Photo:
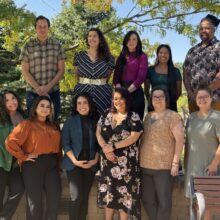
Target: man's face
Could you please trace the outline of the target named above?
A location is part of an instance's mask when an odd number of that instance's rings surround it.
[[[214,36],[215,28],[213,24],[209,21],[207,20],[202,21],[200,24],[199,33],[200,39],[201,37],[202,42],[206,43],[210,41]]]
[[[41,19],[37,21],[36,26],[36,33],[39,40],[46,40],[48,36],[49,28],[47,21],[45,19]]]

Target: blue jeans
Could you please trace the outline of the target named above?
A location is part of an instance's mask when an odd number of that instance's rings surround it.
[[[57,120],[60,112],[60,92],[59,90],[51,93],[49,93],[49,95],[53,103],[54,107],[54,120]],[[39,95],[33,92],[27,91],[26,96],[26,101],[27,111],[28,115],[29,115],[31,108],[35,98],[39,96]]]

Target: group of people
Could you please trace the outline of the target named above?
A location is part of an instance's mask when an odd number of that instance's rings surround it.
[[[23,111],[18,95],[12,91],[5,91],[2,95],[0,101],[1,106],[0,119],[0,220],[11,220],[24,191],[26,192],[27,208],[26,220],[57,219],[61,192],[60,167],[65,170],[69,184],[70,197],[69,216],[70,220],[85,220],[88,213],[88,197],[97,170],[99,170],[98,185],[98,206],[105,208],[105,220],[112,220],[115,210],[119,211],[120,220],[141,219],[140,202],[141,200],[150,220],[169,220],[171,215],[172,199],[172,177],[178,175],[179,163],[184,143],[184,128],[182,120],[177,111],[177,101],[181,94],[182,79],[179,69],[174,67],[170,46],[163,44],[158,47],[155,65],[148,68],[148,57],[142,50],[142,44],[137,31],[129,31],[124,38],[121,52],[115,63],[103,34],[98,28],[89,29],[86,40],[89,49],[76,54],[73,62],[74,68],[78,81],[73,91],[72,115],[65,121],[62,130],[57,122],[60,110],[60,104],[59,81],[64,73],[66,55],[59,41],[48,37],[50,21],[43,16],[38,16],[35,23],[37,38],[31,39],[24,47],[20,57],[23,75],[27,83],[27,94],[26,98],[27,114]],[[200,35],[202,42],[191,49],[187,54],[183,69],[184,83],[188,93],[190,112],[186,127],[186,138],[185,159],[186,178],[185,185],[187,197],[191,197],[190,192],[190,175],[215,175],[219,173],[220,151],[220,43],[213,35],[220,21],[214,15],[208,15],[200,21]],[[44,211],[42,197],[44,190],[46,197],[46,212]],[[108,82],[114,70],[113,79],[114,92]],[[148,102],[148,112],[144,119],[144,114],[146,106],[144,93]],[[211,220],[211,213],[207,210],[205,214],[205,220]],[[4,201],[6,185],[9,189],[6,201]]]

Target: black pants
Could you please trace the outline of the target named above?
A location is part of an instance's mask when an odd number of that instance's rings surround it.
[[[132,93],[131,92],[132,99],[134,106],[134,110],[133,108],[134,112],[135,112],[139,114],[141,120],[143,120],[145,107],[145,102],[144,93],[142,87],[139,88]]]
[[[74,167],[74,169],[70,171],[67,171],[67,177],[69,182],[70,196],[71,198],[69,210],[69,219],[72,220],[86,220],[86,218],[88,211],[88,200],[89,194],[94,178],[95,172],[90,169],[83,169],[78,167]]]
[[[28,161],[24,162],[22,169],[23,169],[23,177],[25,186],[27,203],[27,212],[26,214],[27,220],[44,220],[42,219],[51,220],[56,220],[57,218],[60,199],[61,189],[61,185],[57,167],[57,159],[55,154],[48,154],[46,155],[42,155],[37,158],[34,162]],[[43,212],[43,208],[42,199],[43,190],[45,191],[46,201],[46,212],[44,216]]]
[[[170,220],[171,213],[172,199],[172,177],[170,174],[170,170],[154,170],[142,168],[141,171],[141,197],[145,210],[146,210],[150,220]]]
[[[4,170],[4,169],[0,167],[0,219],[3,220],[10,220],[15,212],[21,198],[24,192],[24,186],[21,173],[20,172],[19,167],[15,168],[8,172]],[[3,206],[3,201],[5,193],[6,186],[8,186],[9,190],[9,192],[6,203]]]

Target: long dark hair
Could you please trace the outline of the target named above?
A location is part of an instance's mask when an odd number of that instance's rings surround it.
[[[128,90],[123,87],[119,87],[121,88],[115,88],[115,89],[112,96],[113,97],[112,99],[113,101],[114,95],[115,93],[119,93],[124,100],[125,100],[125,104],[126,108],[125,111],[129,113],[130,112],[133,110],[133,104],[131,95],[128,91]],[[117,111],[117,110],[114,105],[112,100],[112,105],[111,112],[116,113]]]
[[[176,70],[174,64],[173,65],[172,54],[171,49],[169,45],[165,44],[162,44],[158,46],[156,53],[157,56],[155,64],[156,67],[159,63],[158,55],[160,51],[162,48],[166,48],[168,51],[169,55],[169,59],[167,64],[168,66],[168,76],[167,74],[168,80],[168,90],[170,102],[170,108],[173,109],[177,110],[176,104],[177,96],[177,86],[176,81],[177,81],[175,72]]]
[[[98,120],[98,116],[99,118],[94,102],[92,100],[91,96],[87,93],[85,92],[83,92],[78,94],[74,97],[73,101],[72,110],[72,116],[78,115],[80,113],[77,110],[77,101],[79,97],[83,97],[88,101],[89,107],[89,116],[91,119],[93,123],[93,125],[97,125],[96,124]]]
[[[116,80],[120,82],[122,81],[122,76],[124,67],[126,64],[126,57],[130,55],[130,53],[128,49],[127,44],[132,34],[135,34],[137,37],[137,45],[135,53],[134,51],[134,56],[137,57],[141,56],[143,54],[142,47],[142,43],[139,35],[136,31],[130,30],[125,36],[123,41],[123,45],[122,50],[116,62],[114,78],[113,79],[114,82]]]
[[[6,96],[7,94],[11,94],[17,99],[18,105],[17,112],[18,112],[22,115],[24,115],[24,110],[23,112],[21,105],[22,107],[21,102],[19,97],[14,91],[8,90],[6,90],[1,94],[0,99],[0,123],[3,124],[7,124],[7,123],[11,124],[12,122],[11,123],[11,119],[8,109],[6,107]]]
[[[98,57],[100,60],[104,60],[109,61],[111,57],[111,53],[110,52],[109,47],[105,38],[102,32],[99,28],[91,28],[88,32],[86,36],[86,41],[88,46],[89,46],[88,42],[88,38],[89,32],[93,31],[97,33],[99,38],[100,43],[99,41],[98,53]]]
[[[50,115],[46,117],[45,123],[50,126],[57,128],[59,131],[59,125],[54,120],[54,114],[53,103],[51,99],[47,96],[39,96],[37,97],[36,97],[31,108],[29,118],[32,122],[33,121],[37,119],[37,115],[36,110],[39,104],[42,100],[45,100],[49,102],[50,104],[51,111]]]

